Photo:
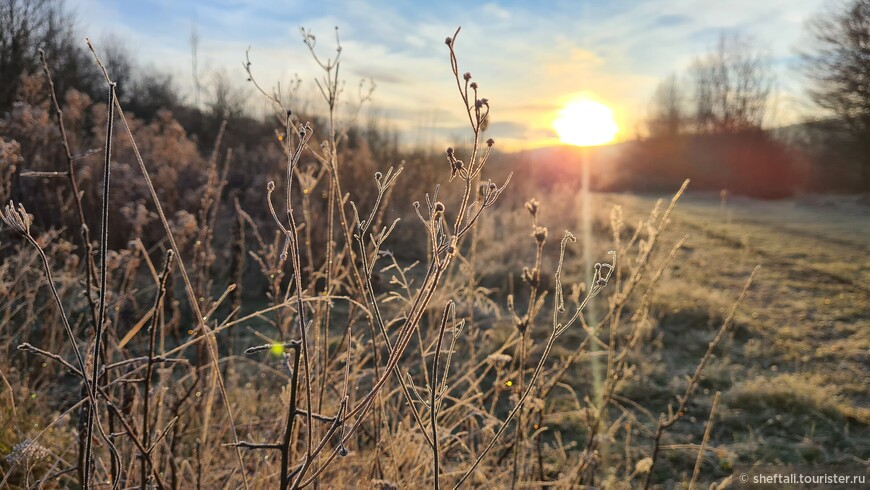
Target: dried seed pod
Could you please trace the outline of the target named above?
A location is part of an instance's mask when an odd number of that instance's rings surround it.
[[[546,240],[548,235],[548,228],[541,226],[537,226],[534,231],[533,234],[534,237],[539,244],[543,244]]]
[[[539,207],[540,204],[538,200],[534,198],[531,199],[524,204],[526,208],[533,217],[537,214]]]

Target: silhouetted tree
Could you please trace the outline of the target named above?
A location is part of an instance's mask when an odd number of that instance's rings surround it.
[[[91,95],[95,94],[100,82],[99,74],[84,49],[81,39],[75,35],[75,21],[62,0],[0,0],[0,114],[8,112],[18,92],[22,76],[40,72],[38,52],[40,48],[45,51],[59,93],[64,94],[68,88],[75,87]]]
[[[660,83],[655,92],[651,101],[648,113],[647,127],[650,137],[672,137],[682,133],[685,122],[685,96],[676,74],[672,75]]]
[[[690,73],[694,86],[693,102],[696,131],[700,133],[729,133],[761,128],[764,123],[769,106],[774,80],[768,59],[746,36],[722,34],[715,49],[707,55],[695,60],[690,69]]]
[[[828,135],[826,139],[830,144],[828,152],[839,153],[849,171],[855,171],[859,177],[862,190],[870,190],[870,0],[851,0],[821,14],[807,24],[814,43],[803,54],[804,68],[812,83],[808,91],[813,102],[834,119],[816,127]]]
[[[246,102],[248,95],[245,91],[233,83],[227,72],[219,71],[214,73],[208,101],[207,105],[210,113],[215,120],[234,120],[244,115],[245,111]]]
[[[131,55],[123,41],[115,35],[111,34],[99,40],[100,41],[97,46],[102,60],[117,85],[116,90],[117,96],[124,102],[135,96],[131,91],[131,87],[134,75],[134,63]]]

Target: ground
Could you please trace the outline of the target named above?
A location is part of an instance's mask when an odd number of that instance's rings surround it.
[[[626,388],[626,393],[653,399],[662,396],[662,410],[684,384],[679,378],[690,373],[755,264],[762,264],[761,273],[738,314],[736,326],[707,369],[702,391],[685,422],[676,425],[671,457],[693,462],[707,418],[713,391],[722,391],[722,403],[714,430],[706,470],[725,473],[733,463],[849,463],[870,458],[870,324],[870,206],[853,197],[821,197],[774,201],[687,195],[679,203],[664,241],[669,244],[688,234],[686,245],[656,294],[657,325],[644,351],[653,359]],[[604,194],[596,196],[599,203],[622,204],[628,223],[650,210],[655,198]],[[655,404],[642,403],[652,410]]]

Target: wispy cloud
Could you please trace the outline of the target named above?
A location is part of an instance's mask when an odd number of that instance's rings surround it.
[[[194,25],[200,36],[199,59],[204,71],[224,70],[243,84],[242,60],[249,45],[261,81],[268,86],[289,80],[295,73],[309,82],[316,72],[298,33],[299,26],[311,27],[326,57],[334,45],[333,26],[340,26],[348,91],[362,78],[372,78],[379,84],[374,101],[377,111],[410,136],[433,141],[450,134],[463,119],[442,41],[460,25],[464,26],[457,46],[463,70],[471,71],[493,105],[492,134],[512,146],[543,144],[560,105],[577,94],[588,93],[613,107],[625,137],[630,137],[643,117],[650,95],[661,78],[684,69],[691,59],[707,50],[723,30],[742,31],[756,38],[776,62],[786,101],[801,89],[790,63],[805,19],[821,7],[825,0],[734,0],[727,2],[691,0],[560,1],[550,2],[493,1],[476,7],[456,0],[427,4],[411,1],[323,2],[233,0],[176,2],[169,0],[114,1],[110,0],[80,0],[74,3],[84,31],[96,38],[111,31],[126,40],[135,57],[173,74],[183,90],[192,86],[190,37]]]

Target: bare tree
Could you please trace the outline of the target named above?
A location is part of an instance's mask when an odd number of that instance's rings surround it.
[[[850,0],[819,15],[808,23],[808,29],[814,41],[809,50],[803,53],[804,68],[812,83],[808,90],[809,95],[813,102],[835,120],[819,126],[837,145],[841,146],[861,177],[863,189],[870,189],[870,0]]]
[[[674,137],[683,131],[686,118],[685,109],[685,96],[676,74],[675,73],[660,83],[653,95],[648,112],[647,129],[651,137]]]
[[[104,38],[100,44],[102,48],[102,57],[106,66],[112,73],[117,85],[116,90],[116,94],[120,100],[125,101],[132,97],[130,90],[133,81],[134,69],[134,65],[133,58],[123,39],[118,36],[113,34],[109,34]]]
[[[690,73],[694,86],[695,127],[699,133],[729,133],[761,128],[769,109],[774,80],[768,59],[761,51],[757,49],[751,39],[737,34],[732,35],[722,34],[715,49],[708,54],[695,60],[691,66]]]
[[[75,87],[92,95],[98,94],[98,74],[77,38],[75,18],[66,8],[64,0],[0,0],[0,116],[10,108],[18,92],[22,76],[40,72],[38,49],[44,49],[59,93],[63,95],[68,88]]]
[[[216,71],[213,76],[213,81],[209,91],[209,99],[206,104],[211,114],[217,121],[237,119],[244,114],[248,93],[242,88],[234,84],[229,75],[224,71]]]
[[[9,108],[17,92],[21,75],[32,72],[37,68],[36,50],[41,40],[45,37],[54,5],[48,1],[0,0],[0,114]]]

